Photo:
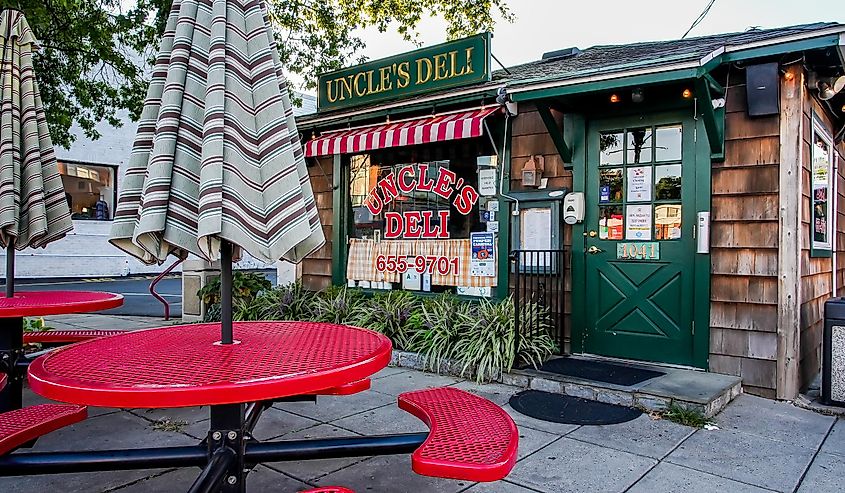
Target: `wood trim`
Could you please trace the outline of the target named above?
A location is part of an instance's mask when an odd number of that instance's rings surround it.
[[[785,70],[794,76],[791,81],[783,77],[780,98],[781,113],[780,120],[779,217],[778,272],[777,368],[776,395],[778,399],[791,400],[798,396],[799,386],[800,338],[800,313],[801,213],[802,204],[801,197],[803,102],[804,79],[802,66],[794,63]]]

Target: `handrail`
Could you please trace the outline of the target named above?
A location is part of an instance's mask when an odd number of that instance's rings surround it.
[[[156,277],[150,284],[149,289],[150,294],[164,305],[164,320],[169,322],[170,314],[170,307],[169,302],[155,291],[155,286],[178,265],[184,261],[184,258],[180,258]]]

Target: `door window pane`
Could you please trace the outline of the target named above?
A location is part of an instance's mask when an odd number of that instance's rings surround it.
[[[675,165],[664,165],[655,167],[655,175],[654,179],[655,185],[655,200],[681,200],[681,164]]]
[[[669,240],[680,239],[682,235],[682,216],[681,212],[682,208],[681,204],[663,204],[655,206],[655,240]]]
[[[600,170],[600,180],[599,203],[618,202],[622,202],[623,198],[623,172],[622,168],[609,168]]]
[[[657,127],[655,131],[656,137],[655,161],[672,161],[681,160],[682,154],[682,125],[672,125],[674,126]]]
[[[623,155],[624,135],[621,133],[602,133],[600,136],[600,165],[617,165],[623,163]]]
[[[652,130],[648,127],[630,129],[627,133],[626,151],[628,164],[647,163],[652,161]]]
[[[624,227],[623,218],[623,209],[621,205],[616,205],[612,206],[599,206],[599,238],[605,240],[622,240]]]

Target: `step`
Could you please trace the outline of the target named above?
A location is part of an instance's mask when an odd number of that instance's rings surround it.
[[[568,395],[601,402],[639,408],[650,411],[662,411],[672,403],[685,408],[698,411],[708,418],[717,414],[743,391],[739,377],[690,369],[581,356],[569,356],[569,358],[584,359],[604,361],[618,365],[659,371],[666,374],[629,386],[624,386],[600,381],[590,380],[532,369],[514,369],[510,373],[502,375],[502,383],[515,386]]]

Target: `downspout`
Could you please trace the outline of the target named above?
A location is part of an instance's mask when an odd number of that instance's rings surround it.
[[[838,182],[839,178],[838,169],[838,155],[834,146],[833,159],[833,170],[832,174],[833,180],[833,202],[832,207],[834,220],[833,222],[831,235],[832,237],[832,254],[831,258],[832,264],[832,297],[837,297],[837,247],[838,225]]]

